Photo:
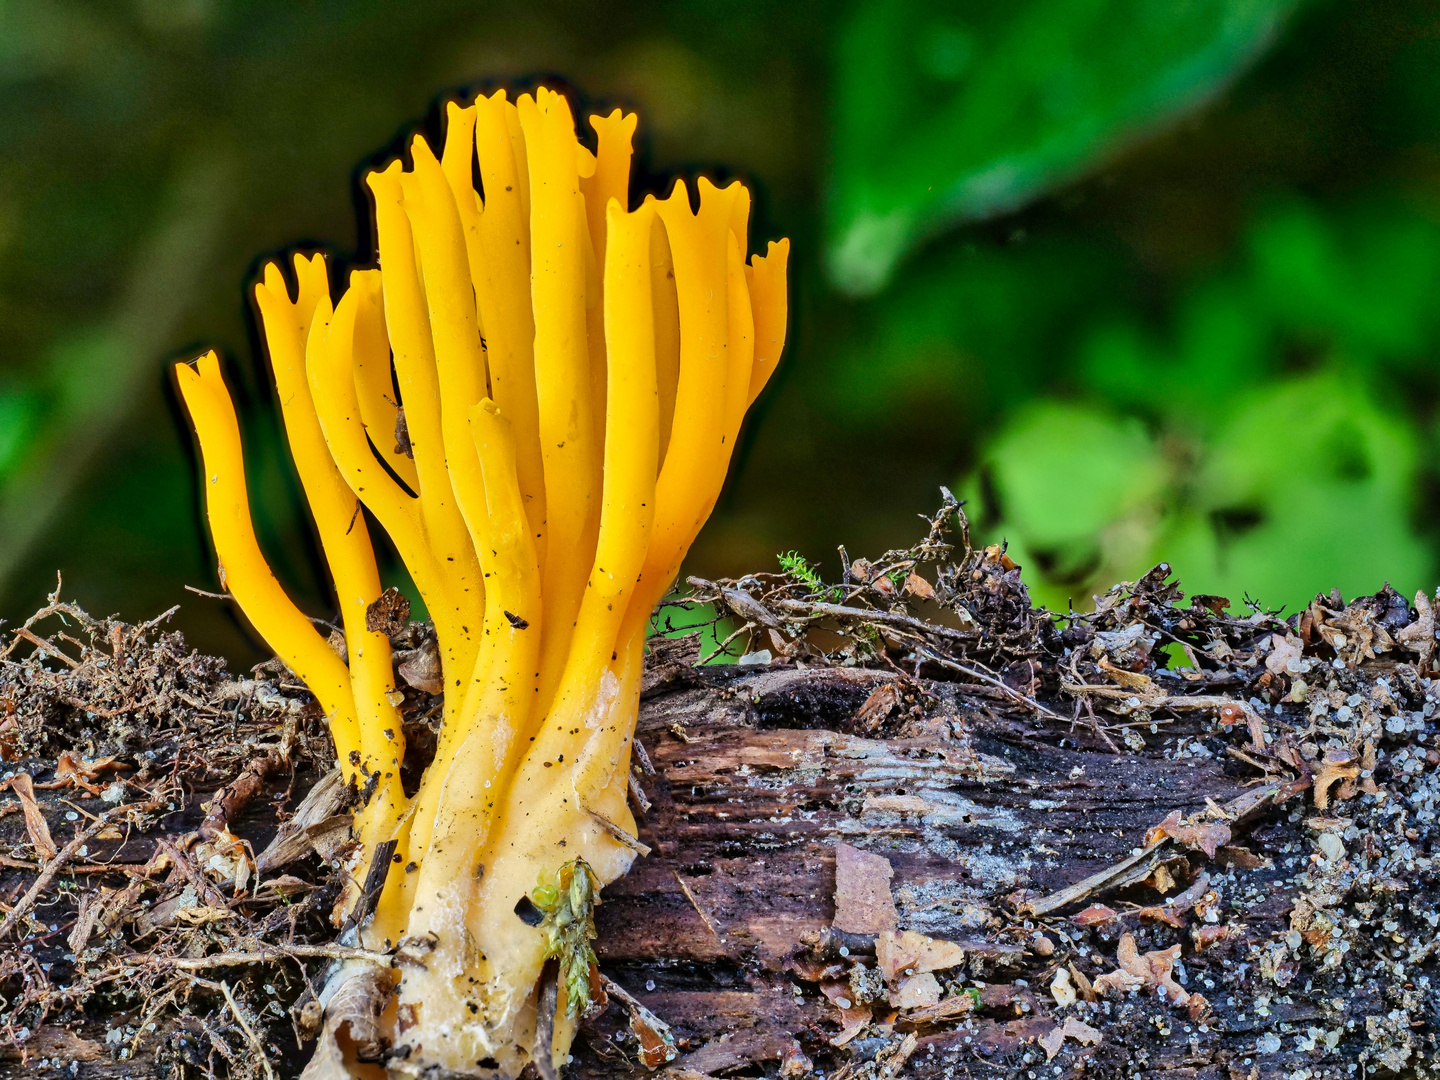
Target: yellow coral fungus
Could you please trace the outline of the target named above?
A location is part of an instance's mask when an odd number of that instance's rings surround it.
[[[565,1060],[584,991],[589,894],[625,873],[636,854],[626,788],[648,620],[717,499],[743,417],[778,363],[786,332],[786,240],[746,263],[750,198],[744,187],[698,181],[698,212],[684,184],[631,210],[628,190],[634,115],[591,116],[596,152],[581,145],[566,98],[543,89],[509,102],[504,91],[450,108],[441,156],[416,135],[408,159],[370,173],[380,269],[356,270],[333,303],[321,257],[295,257],[296,295],[272,263],[254,290],[289,443],[337,590],[349,660],[342,660],[282,591],[261,555],[249,517],[237,421],[214,353],[176,370],[202,448],[207,509],[224,583],[258,631],[313,692],[329,718],[340,766],[361,797],[353,875],[364,876],[376,851],[393,852],[373,912],[357,929],[363,945],[409,955],[390,1010],[392,1071],[515,1076],[533,1059],[545,1075]],[[388,637],[366,625],[381,586],[361,504],[388,533],[433,618],[443,674],[443,723],[435,758],[411,798],[399,784],[403,745]],[[331,990],[355,972],[332,972]]]

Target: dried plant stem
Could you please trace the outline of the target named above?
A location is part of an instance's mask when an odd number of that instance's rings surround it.
[[[251,951],[217,953],[201,957],[153,957],[148,963],[184,972],[189,972],[260,963],[267,963],[290,958],[303,959],[320,958],[361,961],[388,967],[392,959],[391,954],[339,945],[262,945]],[[128,963],[123,967],[134,967],[135,963]]]
[[[222,980],[218,982],[187,974],[187,978],[197,985],[219,992],[223,995],[232,1014],[260,1061],[269,1080],[276,1080],[276,1076],[262,1043],[245,1017],[228,984]]]
[[[9,912],[0,924],[0,940],[4,939],[14,927],[34,906],[39,897],[79,849],[111,822],[133,811],[147,812],[157,808],[164,801],[162,797],[156,797],[144,803],[133,803],[115,807],[102,813],[85,829],[77,833],[40,872],[31,887]]]

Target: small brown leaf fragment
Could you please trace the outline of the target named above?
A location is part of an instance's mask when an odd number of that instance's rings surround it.
[[[1173,890],[1175,886],[1175,882],[1167,866],[1162,863],[1155,866],[1151,873],[1142,883],[1163,895]]]
[[[397,670],[402,680],[412,687],[429,694],[440,694],[443,688],[442,666],[434,643],[427,642],[419,648],[410,651],[398,665]]]
[[[1187,921],[1184,915],[1168,907],[1152,906],[1140,908],[1137,913],[1141,921],[1163,922],[1177,929],[1183,929]]]
[[[1398,641],[1407,648],[1416,653],[1419,658],[1417,666],[1419,671],[1424,672],[1430,668],[1435,654],[1435,641],[1436,621],[1431,602],[1423,590],[1416,593],[1415,600],[1417,619],[1400,630],[1397,635]]]
[[[406,1002],[399,1005],[397,1009],[397,1029],[402,1035],[420,1022],[421,1004]]]
[[[1084,1045],[1091,1046],[1099,1044],[1102,1039],[1101,1032],[1080,1020],[1072,1017],[1066,1019],[1063,1025],[1056,1025],[1050,1033],[1037,1040],[1039,1045],[1045,1050],[1048,1061],[1053,1059],[1059,1052],[1065,1039],[1070,1038]]]
[[[408,432],[408,427],[403,406],[397,406],[393,435],[395,443],[393,453],[414,459],[413,447]]]
[[[889,931],[878,934],[876,938],[876,953],[877,967],[889,984],[894,985],[900,980],[908,976],[956,967],[965,962],[965,950],[960,945],[908,930],[903,932]]]
[[[1368,794],[1378,794],[1379,789],[1374,779],[1374,772],[1377,762],[1376,748],[1373,740],[1366,740],[1363,747],[1360,764],[1362,775],[1359,786],[1360,790]],[[1434,752],[1430,751],[1427,755],[1427,761]],[[1430,762],[1434,764],[1440,764],[1440,762]]]
[[[1265,659],[1265,669],[1273,675],[1288,675],[1296,673],[1290,671],[1292,661],[1299,662],[1303,652],[1303,645],[1299,638],[1287,633],[1284,637],[1278,634],[1271,635],[1271,648]]]
[[[941,989],[938,981],[933,974],[926,972],[905,977],[888,997],[892,1007],[903,1010],[937,1005],[941,999]]]
[[[1219,617],[1224,615],[1231,602],[1229,598],[1215,595],[1203,594],[1194,594],[1191,598],[1191,606],[1195,608],[1202,608]]]
[[[1213,859],[1218,848],[1228,843],[1231,837],[1231,829],[1223,823],[1183,824],[1179,811],[1172,811],[1161,823],[1151,828],[1146,834],[1144,845],[1148,847],[1162,838],[1167,836],[1186,847],[1203,852],[1207,857]]]
[[[861,584],[867,584],[876,576],[877,570],[869,561],[862,557],[853,561],[850,565],[850,575],[852,579]]]
[[[786,969],[803,981],[816,982],[843,978],[845,973],[844,964],[830,963],[802,954],[787,961]]]
[[[366,607],[366,629],[371,632],[381,633],[391,636],[398,634],[408,626],[411,606],[409,600],[396,588],[392,586],[384,590],[378,598]]]
[[[1237,845],[1225,845],[1218,848],[1216,854],[1216,860],[1223,866],[1244,869],[1254,869],[1267,866],[1270,861],[1245,847]]]
[[[662,1033],[645,1017],[632,1013],[629,1020],[629,1027],[636,1037],[640,1047],[640,1060],[646,1068],[655,1069],[674,1059],[676,1055],[673,1040],[667,1041],[665,1036],[669,1031]]]
[[[1312,777],[1308,775],[1303,775],[1284,784],[1278,789],[1272,799],[1274,805],[1281,805],[1310,788],[1312,783]]]
[[[647,1068],[653,1069],[675,1060],[678,1055],[675,1038],[668,1024],[660,1019],[620,985],[599,974],[600,984],[607,996],[617,1001],[628,1013],[630,1030],[636,1037],[641,1047],[640,1060]],[[592,977],[599,972],[592,968]]]
[[[1313,783],[1313,794],[1315,805],[1319,810],[1326,810],[1329,804],[1330,788],[1336,783],[1343,780],[1352,780],[1359,776],[1360,770],[1354,753],[1347,749],[1332,749],[1326,750],[1320,770],[1315,775]]]
[[[868,735],[878,731],[882,724],[902,701],[902,692],[895,681],[887,681],[875,689],[866,699],[855,713],[852,723],[855,731]]]
[[[871,1021],[873,1014],[872,1008],[869,1004],[854,1001],[849,983],[836,981],[822,984],[821,989],[839,1013],[841,1029],[830,1041],[832,1045],[843,1046],[860,1034]]]
[[[1153,685],[1153,681],[1149,676],[1122,668],[1114,664],[1106,657],[1102,655],[1097,662],[1097,666],[1114,682],[1121,686],[1132,689],[1141,690],[1149,689]]]
[[[221,829],[214,837],[198,843],[193,853],[197,863],[210,878],[220,883],[233,882],[236,894],[244,891],[255,869],[255,865],[242,841],[227,829]]]
[[[836,882],[834,927],[844,932],[860,934],[876,934],[897,928],[898,916],[890,889],[893,870],[887,859],[840,842],[835,849]]]
[[[1143,986],[1146,990],[1159,990],[1169,1003],[1184,1007],[1192,996],[1174,979],[1173,970],[1181,952],[1180,944],[1173,945],[1166,949],[1139,954],[1134,936],[1128,933],[1121,936],[1117,950],[1118,971],[1103,976],[1095,982],[1096,990],[1103,993],[1111,989],[1124,991],[1134,986]]]
[[[56,789],[71,786],[83,789],[93,795],[99,795],[101,789],[91,783],[107,772],[131,769],[130,765],[120,762],[113,756],[87,761],[78,757],[70,751],[64,751],[58,758],[54,779],[46,783],[33,785],[37,789]]]
[[[1191,932],[1191,936],[1197,951],[1203,951],[1220,944],[1229,939],[1235,932],[1235,928],[1229,924],[1223,925],[1212,925],[1208,924],[1194,927]]]
[[[40,861],[47,862],[54,858],[58,851],[54,843],[42,812],[35,799],[32,778],[27,772],[20,771],[8,781],[8,785],[20,801],[27,833]]]
[[[1085,927],[1103,925],[1116,921],[1119,917],[1118,912],[1106,905],[1096,904],[1088,907],[1070,918],[1078,926]]]
[[[926,600],[934,600],[936,595],[933,586],[925,579],[912,570],[907,576],[904,582],[904,593]]]
[[[1010,557],[1002,544],[992,544],[984,549],[985,561],[993,563],[998,563],[1003,571],[1017,570],[1018,566]]]

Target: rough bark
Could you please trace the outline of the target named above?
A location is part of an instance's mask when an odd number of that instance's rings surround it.
[[[596,945],[609,1006],[583,1027],[572,1068],[584,1080],[652,1075],[862,1078],[1095,1076],[1207,1080],[1434,1075],[1440,1021],[1436,804],[1440,794],[1434,623],[1426,597],[1321,598],[1298,616],[1227,615],[1217,597],[1182,607],[1163,570],[1118,589],[1064,627],[1032,608],[1003,552],[969,550],[937,576],[926,621],[902,607],[893,584],[902,574],[855,565],[845,595],[789,577],[712,586],[751,637],[782,654],[697,669],[689,642],[655,647],[643,696],[632,790],[648,855],[602,896]],[[323,773],[327,749],[309,698],[280,674],[237,681],[168,634],[93,620],[67,608],[93,640],[41,638],[22,659],[0,653],[0,750],[27,775],[0,804],[0,899],[14,932],[0,943],[1,1076],[296,1076],[321,1019],[312,995],[330,961],[347,955],[329,921],[346,834],[334,785],[295,806]],[[420,687],[407,691],[406,716],[418,736],[438,699]],[[250,867],[228,847],[227,830],[261,856]],[[1163,649],[1168,641],[1195,663],[1175,671]],[[821,629],[842,645],[822,656],[813,644]]]
[[[990,1002],[961,1024],[921,1025],[905,1074],[916,1076],[1024,1076],[1047,1060],[1036,1040],[1064,1021],[1047,986],[1064,963],[1113,971],[1119,933],[1138,930],[1147,944],[1183,941],[1189,986],[1210,998],[1207,1024],[1144,993],[1114,1001],[1111,1011],[1080,1014],[1104,1036],[1095,1048],[1068,1041],[1045,1070],[1067,1075],[1202,1077],[1289,1076],[1299,1067],[1339,1077],[1366,1033],[1364,1014],[1318,1007],[1311,994],[1255,1012],[1258,998],[1288,996],[1254,969],[1237,972],[1249,948],[1284,938],[1300,887],[1279,867],[1210,867],[1218,904],[1241,909],[1236,936],[1196,958],[1189,931],[1206,923],[1184,916],[1185,931],[1132,917],[1084,931],[1068,918],[1093,901],[1077,902],[1048,920],[1024,920],[1016,912],[1025,895],[1052,893],[1122,861],[1144,845],[1146,831],[1177,810],[1184,816],[1242,797],[1254,782],[1223,756],[1164,760],[1160,747],[1117,755],[1102,746],[1060,745],[1064,734],[957,693],[954,685],[923,685],[936,698],[935,717],[912,723],[901,738],[869,739],[840,731],[891,673],[851,669],[741,673],[732,669],[697,686],[655,690],[642,711],[640,737],[656,770],[643,784],[652,806],[642,836],[656,851],[608,891],[598,916],[601,966],[675,1029],[690,1051],[671,1068],[707,1073],[777,1069],[795,1046],[823,1071],[892,1047],[907,1025],[874,1026],[847,1049],[830,1047],[839,1011],[790,961],[835,918],[835,845],[860,845],[889,859],[900,926],[963,944],[972,982],[987,983]],[[1232,863],[1275,858],[1307,837],[1283,806],[1260,817],[1219,856]],[[581,1074],[613,1077],[617,1063],[601,1056],[624,1016],[613,1009],[592,1040]],[[1358,1019],[1335,1051],[1294,1049],[1315,1025]],[[1155,890],[1135,886],[1094,896],[1118,909],[1161,902]],[[1267,1033],[1281,1040],[1282,1052],[1257,1054]],[[1206,862],[1197,852],[1177,855],[1188,871]],[[1371,1015],[1387,1015],[1382,984]],[[1054,947],[1046,956],[1035,947],[1042,931]]]

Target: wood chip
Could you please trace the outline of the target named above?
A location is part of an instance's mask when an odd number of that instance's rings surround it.
[[[396,658],[400,661],[397,668],[398,673],[403,681],[412,687],[428,694],[440,694],[443,689],[442,667],[435,644],[427,641],[422,646],[407,653],[397,653]]]
[[[105,1048],[99,1043],[86,1039],[63,1027],[51,1024],[38,1028],[33,1035],[20,1046],[7,1046],[0,1050],[0,1060],[13,1061],[30,1059],[32,1068],[39,1068],[33,1064],[34,1059],[59,1058],[67,1062],[94,1062],[106,1057]]]
[[[904,978],[889,996],[891,1006],[898,1009],[912,1009],[937,1005],[941,999],[941,989],[938,981],[933,974],[927,972]]]
[[[840,842],[835,849],[836,882],[834,927],[844,932],[860,934],[875,934],[896,929],[899,920],[890,888],[893,870],[888,859]]]
[[[8,785],[20,800],[26,828],[32,845],[41,862],[47,862],[55,858],[58,851],[53,841],[45,819],[35,799],[32,779],[28,773],[21,771],[8,781]]]
[[[1046,1051],[1047,1061],[1052,1059],[1058,1054],[1065,1039],[1070,1038],[1086,1046],[1098,1045],[1102,1039],[1101,1033],[1093,1027],[1073,1017],[1066,1019],[1063,1025],[1057,1025],[1053,1031],[1037,1040],[1039,1045]]]
[[[77,912],[75,923],[66,940],[71,952],[78,954],[84,951],[103,907],[113,890],[106,890],[103,886],[95,892],[82,893]]]
[[[902,701],[902,693],[897,683],[892,681],[883,684],[875,689],[867,698],[854,715],[852,724],[855,731],[867,735],[874,734]]]
[[[294,814],[282,824],[273,840],[255,860],[257,872],[268,874],[321,848],[321,838],[343,827],[348,830],[349,815],[337,815],[345,794],[345,785],[341,772],[334,768],[315,784],[297,806]],[[312,833],[316,826],[324,826]]]
[[[888,931],[877,934],[876,942],[877,967],[889,984],[896,985],[902,978],[956,967],[964,963],[966,954],[964,948],[953,942],[932,938],[914,931]]]
[[[947,1023],[973,1013],[977,1006],[977,995],[970,993],[963,993],[944,998],[935,1005],[910,1010],[896,1020],[897,1026],[903,1030]]]

